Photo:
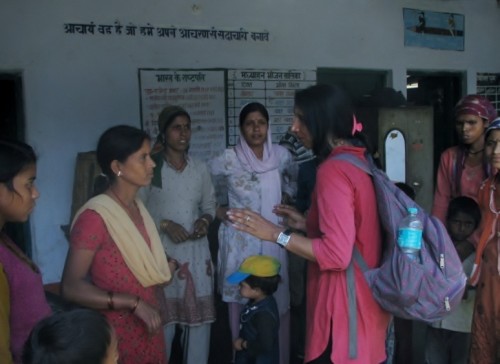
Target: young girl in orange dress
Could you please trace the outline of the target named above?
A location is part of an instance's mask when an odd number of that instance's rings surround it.
[[[478,200],[482,212],[481,235],[476,252],[475,262],[469,283],[476,286],[476,297],[472,323],[472,333],[471,352],[469,360],[470,364],[500,363],[500,256],[499,252],[500,234],[499,220],[500,212],[500,176],[498,172],[500,168],[500,118],[496,118],[486,130],[485,147],[486,157],[496,174],[487,179],[480,189]]]

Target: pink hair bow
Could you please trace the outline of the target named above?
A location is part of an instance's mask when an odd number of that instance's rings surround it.
[[[353,122],[352,135],[354,136],[356,132],[361,132],[363,129],[363,124],[357,121],[357,119],[354,114],[353,117]]]

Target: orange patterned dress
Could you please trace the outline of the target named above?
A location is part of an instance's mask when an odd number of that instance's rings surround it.
[[[469,360],[469,364],[493,364],[500,363],[500,273],[499,269],[500,221],[500,191],[495,183],[499,175],[495,177],[490,177],[480,189],[478,199],[482,214],[481,230],[482,234],[480,242],[476,252],[476,263],[480,272],[479,279],[476,286],[476,296],[472,327],[471,353]]]

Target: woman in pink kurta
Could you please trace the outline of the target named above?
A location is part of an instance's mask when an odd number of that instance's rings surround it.
[[[151,157],[150,137],[143,131],[130,126],[120,125],[106,130],[99,139],[96,154],[104,179],[99,193],[84,204],[77,213],[71,227],[70,245],[62,278],[62,293],[65,298],[82,306],[102,310],[115,330],[118,340],[119,364],[166,364],[167,360],[162,325],[162,286],[172,278],[166,255],[153,220],[137,195],[138,190],[151,182],[155,164]]]
[[[347,161],[334,160],[328,159],[319,166],[317,173],[317,184],[312,196],[312,202],[307,219],[307,236],[312,239],[312,248],[317,264],[309,264],[307,286],[307,318],[308,322],[306,334],[307,345],[306,362],[321,355],[331,339],[332,347],[332,362],[337,363],[347,362],[358,363],[381,363],[385,357],[385,336],[389,317],[376,302],[361,271],[355,268],[356,297],[359,303],[357,307],[358,333],[357,345],[358,351],[356,360],[345,360],[348,356],[348,310],[346,280],[346,270],[351,260],[354,244],[358,248],[369,266],[374,267],[378,265],[381,257],[381,234],[376,205],[376,199],[371,177]],[[364,159],[365,148],[340,146],[333,150],[332,157],[342,153],[348,153]],[[330,329],[333,335],[330,340]]]
[[[457,196],[466,196],[477,200],[478,191],[482,181],[488,176],[487,162],[484,158],[484,131],[489,124],[497,115],[496,111],[488,99],[479,95],[468,95],[457,103],[455,108],[456,130],[461,143],[444,151],[441,156],[437,177],[432,213],[445,224],[449,201]]]
[[[236,228],[254,235],[262,239],[275,242],[285,249],[310,260],[307,281],[307,314],[305,363],[341,363],[378,364],[385,360],[385,339],[390,316],[380,308],[374,299],[362,272],[354,265],[357,307],[357,331],[356,336],[357,352],[349,352],[349,337],[346,271],[351,261],[355,245],[358,249],[370,268],[380,264],[382,247],[381,234],[374,187],[370,176],[347,161],[331,158],[339,154],[352,154],[361,159],[365,158],[367,142],[362,132],[362,126],[355,118],[347,96],[339,88],[323,85],[316,85],[300,91],[295,95],[295,114],[292,130],[306,147],[311,148],[321,162],[317,172],[316,185],[311,199],[312,203],[307,218],[291,207],[283,205],[276,206],[274,211],[285,219],[287,225],[295,230],[287,230],[264,219],[258,214],[247,209],[231,209],[228,216]],[[299,234],[297,230],[307,231],[307,237]]]
[[[84,210],[72,228],[70,240],[72,249],[85,249],[95,253],[90,270],[90,277],[94,285],[107,292],[124,292],[136,296],[156,309],[161,310],[160,301],[163,297],[163,290],[160,286],[143,287],[127,266],[118,248],[109,234],[101,217],[97,212],[90,210]],[[114,329],[118,339],[118,348],[120,355],[120,363],[135,363],[140,357],[141,363],[166,363],[166,359],[163,334],[160,329],[155,335],[150,335],[142,320],[128,310],[106,310],[102,311]],[[134,221],[134,223],[149,244],[149,238],[141,221]]]

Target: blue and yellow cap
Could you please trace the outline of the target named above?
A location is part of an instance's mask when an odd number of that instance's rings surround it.
[[[231,284],[238,284],[244,280],[251,275],[259,277],[270,277],[278,275],[280,270],[281,265],[279,261],[275,258],[271,256],[261,255],[255,255],[247,258],[243,261],[238,270],[227,277],[227,282]]]

